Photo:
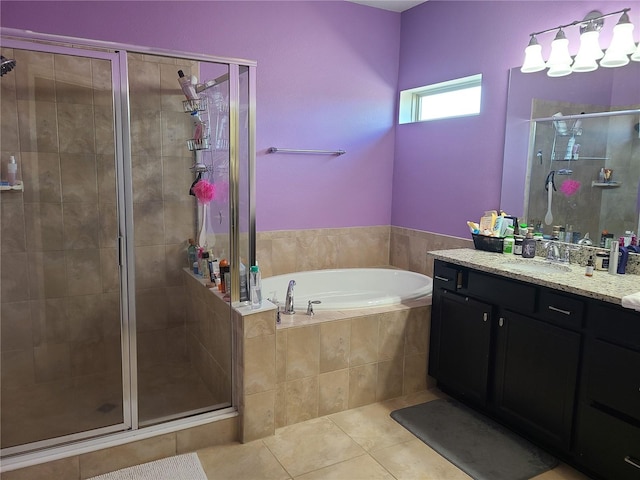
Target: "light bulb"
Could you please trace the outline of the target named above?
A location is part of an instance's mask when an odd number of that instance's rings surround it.
[[[538,43],[536,37],[532,35],[531,40],[525,50],[525,58],[520,72],[527,73],[539,72],[545,68],[545,63],[542,54],[542,47]]]
[[[562,29],[560,29],[551,45],[551,53],[546,65],[550,68],[555,67],[555,71],[565,70],[563,69],[569,69],[569,73],[571,73],[570,67],[573,61],[569,53],[568,46],[568,41]],[[553,75],[548,73],[550,77]]]

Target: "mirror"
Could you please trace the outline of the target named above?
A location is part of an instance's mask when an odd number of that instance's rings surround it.
[[[599,245],[601,232],[605,229],[613,234],[615,239],[624,234],[625,230],[633,230],[637,233],[640,226],[640,132],[640,63],[632,62],[626,66],[612,69],[603,68],[587,73],[574,73],[565,77],[548,78],[545,71],[529,74],[520,73],[519,67],[511,69],[506,120],[502,186],[500,208],[508,213],[540,225],[544,234],[551,235],[554,226],[570,227],[582,235],[588,232],[595,245]],[[546,179],[551,171],[555,172],[553,177],[556,189],[551,196],[551,224],[545,224],[549,202]],[[611,169],[613,173],[608,182],[598,182],[601,169]],[[559,129],[563,124],[553,122],[551,116],[562,112],[565,130]],[[625,110],[626,115],[617,115]]]

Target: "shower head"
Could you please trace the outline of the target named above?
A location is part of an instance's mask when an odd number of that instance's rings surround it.
[[[16,65],[16,61],[13,59],[8,59],[3,56],[0,56],[0,76],[4,76],[5,74],[10,72]]]

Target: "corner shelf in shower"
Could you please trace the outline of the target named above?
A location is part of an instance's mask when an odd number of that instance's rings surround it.
[[[592,181],[592,187],[609,188],[611,188],[620,187],[622,183],[620,182],[602,182]]]
[[[210,148],[210,142],[209,137],[205,137],[201,139],[191,139],[187,140],[187,146],[190,151],[205,150]]]
[[[181,103],[183,103],[184,112],[189,113],[206,111],[207,107],[207,97],[203,96],[202,98],[185,100]]]
[[[0,185],[0,191],[22,191],[24,190],[24,186],[22,182],[18,182],[14,185]]]

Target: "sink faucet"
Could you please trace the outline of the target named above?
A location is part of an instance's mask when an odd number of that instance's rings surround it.
[[[293,291],[296,284],[295,280],[291,280],[288,285],[286,296],[284,313],[289,314],[295,314],[294,305],[294,300]]]

